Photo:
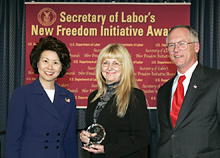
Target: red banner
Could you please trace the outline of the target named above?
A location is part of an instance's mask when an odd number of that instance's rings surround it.
[[[25,79],[25,84],[31,83],[37,77],[32,70],[29,59],[30,53],[33,47],[40,38],[50,35],[56,37],[67,45],[71,54],[71,67],[63,78],[57,79],[57,83],[61,86],[68,89],[75,94],[78,109],[87,106],[87,99],[90,93],[98,88],[96,82],[95,73],[96,61],[101,49],[110,43],[122,43],[128,50],[132,57],[137,81],[139,86],[144,92],[148,101],[149,108],[156,108],[156,96],[158,88],[175,75],[176,69],[169,57],[166,47],[166,37],[170,28],[175,25],[185,24],[190,25],[190,3],[178,4],[144,4],[136,3],[138,4],[106,3],[91,4],[87,3],[26,3],[26,56]]]

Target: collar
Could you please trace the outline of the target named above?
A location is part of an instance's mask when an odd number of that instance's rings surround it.
[[[190,79],[192,75],[192,73],[193,73],[195,69],[198,64],[198,61],[197,61],[184,73],[186,74],[182,74],[178,71],[177,70],[177,75],[176,79],[178,80],[180,76],[185,75],[187,79]]]

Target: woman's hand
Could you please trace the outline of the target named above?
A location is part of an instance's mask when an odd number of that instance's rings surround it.
[[[104,153],[104,147],[103,145],[93,144],[88,147],[88,146],[85,145],[88,144],[89,144],[90,140],[90,138],[95,136],[98,134],[94,133],[91,133],[85,131],[85,130],[82,130],[81,134],[80,132],[80,138],[83,143],[85,143],[83,147],[82,147],[83,149],[88,151],[89,152],[95,153],[96,154],[100,153]]]
[[[104,153],[104,146],[102,145],[96,144],[94,144],[92,145],[88,147],[87,148],[85,144],[82,148],[83,148],[83,149],[88,151],[89,152],[93,152],[91,153],[97,154]]]
[[[84,130],[82,130],[82,132],[80,134],[80,138],[82,142],[88,144],[90,140],[91,134],[92,133],[89,133]]]
[[[86,130],[81,130],[83,131],[80,133],[80,138],[82,142],[88,144],[89,142],[91,137],[93,137],[97,135],[97,133],[91,133],[84,131]]]

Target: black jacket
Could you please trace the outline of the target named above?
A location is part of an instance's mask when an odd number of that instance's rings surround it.
[[[104,127],[106,131],[106,137],[102,144],[104,147],[105,154],[91,154],[91,158],[143,158],[148,158],[148,153],[147,148],[150,143],[151,133],[150,126],[149,113],[146,104],[146,100],[143,91],[137,89],[133,89],[131,96],[130,103],[127,110],[126,115],[122,118],[117,117],[117,108],[115,104],[115,95],[109,100],[100,114],[98,119],[98,123]],[[96,106],[99,101],[99,99],[92,103],[89,102],[93,99],[97,92],[97,90],[90,94],[88,101],[88,105],[86,115],[86,121],[87,127],[93,123],[93,116],[94,110]]]

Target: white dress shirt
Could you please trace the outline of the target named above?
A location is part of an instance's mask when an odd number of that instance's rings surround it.
[[[177,70],[177,75],[174,80],[172,88],[172,93],[170,111],[172,108],[172,102],[174,93],[176,90],[179,78],[181,77],[179,76],[185,75],[186,77],[187,78],[183,81],[184,91],[184,97],[187,91],[188,87],[188,85],[189,85],[192,74],[193,73],[195,69],[198,64],[198,61],[197,61],[184,73],[186,74],[182,74],[178,71]]]

